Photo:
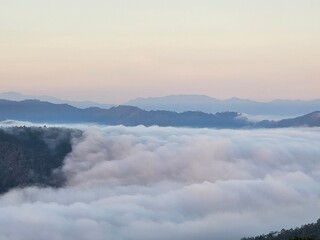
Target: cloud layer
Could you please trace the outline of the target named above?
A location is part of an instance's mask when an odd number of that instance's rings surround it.
[[[0,239],[18,240],[23,239],[97,239],[119,240],[176,239],[231,240],[284,228],[298,226],[304,223],[315,221],[320,215],[320,129],[242,130],[222,130],[144,127],[129,128],[121,126],[86,128],[82,137],[74,140],[73,152],[65,159],[64,171],[68,178],[67,186],[61,189],[41,188],[34,187],[13,190],[0,197]]]

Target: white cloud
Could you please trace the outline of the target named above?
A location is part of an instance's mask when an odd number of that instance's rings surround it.
[[[68,183],[64,188],[58,189],[32,187],[21,190],[12,190],[0,198],[0,239],[125,239],[131,240],[158,239],[209,239],[230,240],[298,225],[316,220],[320,211],[320,164],[318,160],[320,155],[320,129],[242,130],[222,130],[146,127],[118,127],[100,127],[87,129],[81,139],[75,139],[73,151],[65,160],[64,170],[68,177]]]

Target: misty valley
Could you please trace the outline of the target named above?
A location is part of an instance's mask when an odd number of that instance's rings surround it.
[[[0,239],[44,239],[51,235],[53,239],[180,239],[270,240],[309,239],[319,239],[319,225],[320,195],[319,187],[320,179],[320,139],[319,128],[243,129],[224,129],[127,126],[110,126],[83,124],[55,125],[25,124],[13,121],[3,123],[0,132]],[[314,223],[295,229],[294,228],[308,223]],[[41,232],[31,230],[41,227]]]
[[[60,1],[44,0],[0,0],[0,240],[320,240],[320,0],[121,0]]]

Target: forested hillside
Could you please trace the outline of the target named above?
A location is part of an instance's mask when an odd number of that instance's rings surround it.
[[[292,229],[292,228],[288,230],[282,229],[281,231],[277,232],[270,232],[269,234],[257,236],[255,237],[242,238],[242,240],[319,240],[320,238],[320,219],[318,219],[316,223],[307,224],[302,226],[299,228]]]
[[[64,158],[71,150],[71,140],[73,136],[81,134],[81,132],[77,130],[72,130],[60,128],[42,128],[14,127],[10,128],[0,128],[0,194],[14,187],[24,187],[29,185],[50,186],[61,186],[65,179],[59,171],[62,166]]]

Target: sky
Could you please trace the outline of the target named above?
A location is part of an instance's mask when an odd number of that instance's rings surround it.
[[[183,0],[89,0],[0,0],[0,92],[13,91],[37,95],[53,95],[57,97],[74,100],[88,99],[106,103],[121,103],[136,97],[146,97],[176,94],[201,94],[223,99],[234,97],[246,98],[265,101],[277,98],[288,99],[319,99],[320,80],[320,1],[316,0]]]

